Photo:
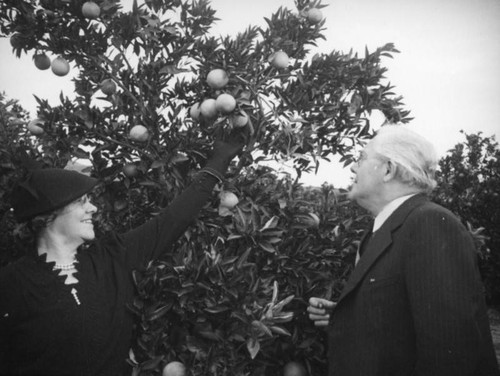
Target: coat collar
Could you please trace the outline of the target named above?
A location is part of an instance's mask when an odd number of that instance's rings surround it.
[[[411,211],[429,200],[425,194],[417,194],[406,201],[392,213],[382,226],[374,233],[364,254],[360,259],[344,287],[338,302],[345,298],[349,293],[353,291],[362,280],[371,267],[376,261],[388,248],[392,243],[392,233],[401,226]],[[365,234],[360,242],[360,246],[365,239],[367,234]]]

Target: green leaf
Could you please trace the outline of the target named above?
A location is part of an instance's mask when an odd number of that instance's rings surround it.
[[[146,320],[151,321],[157,320],[159,318],[163,316],[172,308],[173,304],[172,302],[170,303],[165,305],[161,307],[150,313],[146,314]]]
[[[164,358],[164,356],[162,355],[160,355],[146,361],[140,364],[140,369],[148,371],[149,370],[154,370],[160,363]]]
[[[251,359],[254,359],[257,355],[260,350],[260,342],[255,338],[250,338],[249,340],[248,338],[246,345],[247,345],[247,349],[250,355]]]
[[[276,251],[276,250],[269,242],[265,241],[262,241],[258,243],[258,244],[261,248],[267,252],[271,253],[275,253]]]
[[[277,334],[287,336],[291,336],[291,334],[289,331],[282,327],[278,326],[271,326],[270,329],[272,332]]]
[[[268,220],[265,224],[260,230],[261,231],[274,228],[276,227],[279,221],[279,220],[278,216],[273,216],[272,218]]]

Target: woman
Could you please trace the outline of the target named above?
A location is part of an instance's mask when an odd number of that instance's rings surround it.
[[[134,289],[131,272],[168,251],[194,218],[210,196],[215,183],[220,180],[230,161],[241,149],[241,144],[234,141],[222,142],[215,142],[213,156],[194,178],[192,184],[159,215],[145,224],[122,235],[112,234],[96,241],[91,217],[97,210],[86,195],[97,185],[97,180],[75,172],[58,169],[44,169],[32,171],[28,179],[15,190],[13,208],[18,219],[31,222],[38,229],[36,246],[32,253],[0,270],[0,375],[111,375],[131,374],[126,362],[132,339],[133,318],[125,305],[133,299]],[[76,251],[85,242],[91,243],[84,251]]]

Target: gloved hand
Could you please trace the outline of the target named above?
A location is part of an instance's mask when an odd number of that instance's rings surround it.
[[[221,136],[215,140],[211,155],[207,162],[205,167],[211,168],[223,175],[232,159],[240,153],[246,143],[247,134],[240,129],[235,129],[229,133],[226,137]]]

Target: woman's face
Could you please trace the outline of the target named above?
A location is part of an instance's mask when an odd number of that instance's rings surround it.
[[[64,207],[51,224],[50,227],[61,235],[67,238],[68,242],[74,242],[81,244],[85,241],[93,240],[95,237],[94,228],[92,220],[92,215],[96,212],[97,208],[92,204],[87,195],[85,195]]]

